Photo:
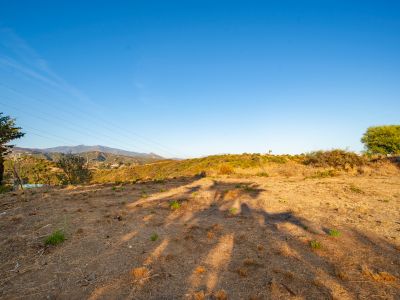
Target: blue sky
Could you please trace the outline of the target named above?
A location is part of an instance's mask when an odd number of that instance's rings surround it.
[[[399,123],[400,99],[400,2],[396,1],[71,1],[0,1],[0,111],[15,117],[27,134],[16,145],[26,147],[49,147],[58,145],[99,144],[141,152],[154,152],[170,157],[193,157],[211,154],[252,152],[297,153],[321,149],[342,148],[358,151],[362,150],[360,139],[367,126]]]

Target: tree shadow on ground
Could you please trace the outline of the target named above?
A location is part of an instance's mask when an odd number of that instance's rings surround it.
[[[264,190],[254,183],[248,182],[227,182],[214,180],[211,184],[197,183],[181,192],[178,198],[182,205],[178,211],[171,211],[168,204],[172,198],[162,197],[153,202],[153,207],[165,209],[160,215],[162,221],[155,230],[161,238],[144,251],[141,262],[135,261],[131,267],[136,268],[145,268],[152,274],[145,278],[134,278],[127,276],[96,294],[100,298],[116,293],[122,297],[129,297],[133,299],[200,299],[207,298],[224,299],[224,293],[231,299],[286,299],[290,298],[321,299],[352,299],[373,297],[394,298],[400,295],[400,289],[398,279],[379,277],[380,272],[397,275],[399,263],[396,247],[384,240],[370,244],[374,238],[349,227],[342,238],[336,239],[327,235],[316,225],[290,211],[273,213],[259,207],[256,200]],[[322,245],[322,249],[312,249],[309,242],[313,240],[318,240]],[[203,189],[205,193],[204,198],[191,198],[193,193]],[[121,286],[128,287],[129,291],[122,292]],[[138,240],[145,238],[139,233]],[[239,208],[233,212],[232,207]]]
[[[399,251],[394,244],[348,226],[339,238],[326,235],[327,224],[315,224],[290,210],[272,211],[269,207],[269,195],[264,188],[251,181],[182,178],[157,184],[139,184],[118,192],[111,189],[104,191],[105,195],[89,196],[88,200],[104,214],[83,220],[78,218],[72,220],[70,226],[76,228],[83,228],[83,234],[73,234],[71,242],[45,256],[47,263],[36,275],[43,282],[45,276],[50,282],[52,274],[58,274],[52,290],[45,286],[37,292],[38,298],[45,296],[73,299],[84,297],[91,299],[223,299],[225,294],[230,299],[351,299],[376,298],[395,299],[400,296],[399,275]],[[319,241],[322,249],[311,249],[310,241]],[[174,209],[170,204],[176,200],[181,207]]]

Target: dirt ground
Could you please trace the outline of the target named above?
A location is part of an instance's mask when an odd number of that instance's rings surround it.
[[[243,179],[222,177],[206,178],[182,178],[160,183],[141,183],[119,186],[103,185],[69,188],[48,188],[0,195],[0,299],[262,299],[400,299],[400,176],[341,176],[320,179],[256,177]],[[44,239],[56,229],[63,229],[68,240],[56,246],[44,246]]]

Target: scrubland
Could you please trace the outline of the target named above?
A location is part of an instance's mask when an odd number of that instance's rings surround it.
[[[400,299],[400,170],[396,159],[381,158],[343,157],[343,153],[328,158],[322,154],[303,156],[279,156],[261,155],[219,156],[179,161],[167,161],[115,170],[100,170],[94,174],[91,184],[79,186],[54,186],[32,190],[8,192],[0,195],[0,232],[1,236],[0,297],[6,299],[235,299]]]

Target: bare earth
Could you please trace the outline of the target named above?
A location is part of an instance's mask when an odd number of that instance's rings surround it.
[[[143,183],[127,185],[117,188],[102,185],[60,189],[56,188],[5,194],[0,196],[0,299],[273,299],[400,299],[400,177],[341,176],[323,179],[286,178],[281,177],[240,179],[220,177],[210,178],[181,178],[162,183]],[[68,239],[58,246],[44,246],[44,239],[56,229],[63,229]],[[334,237],[327,233],[332,229],[340,230],[340,236]],[[310,241],[319,241],[321,249],[312,249]],[[169,206],[176,199],[182,206],[174,210]]]

